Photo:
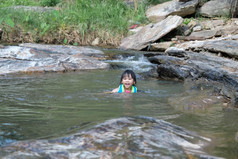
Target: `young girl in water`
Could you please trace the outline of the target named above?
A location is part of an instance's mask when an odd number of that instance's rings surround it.
[[[137,93],[137,89],[135,85],[136,85],[136,77],[135,73],[131,70],[127,70],[122,73],[119,87],[114,89],[112,92],[113,93]]]

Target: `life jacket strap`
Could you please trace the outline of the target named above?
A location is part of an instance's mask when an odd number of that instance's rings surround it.
[[[122,83],[119,87],[118,93],[124,93],[125,91],[125,89]],[[132,93],[137,93],[137,88],[134,86],[132,86],[131,94]]]

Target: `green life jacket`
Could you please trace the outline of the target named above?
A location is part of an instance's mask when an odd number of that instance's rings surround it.
[[[125,91],[125,89],[122,83],[119,88],[118,93],[124,93]],[[137,93],[137,89],[133,84],[131,91],[131,93]]]

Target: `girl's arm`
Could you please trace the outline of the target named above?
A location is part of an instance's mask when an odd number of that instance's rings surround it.
[[[113,91],[103,92],[102,94],[106,94],[117,93],[119,89],[119,87],[112,90]],[[100,94],[102,93],[98,93]]]
[[[112,93],[117,93],[119,89],[119,88],[120,87],[116,88],[113,90],[112,89]]]

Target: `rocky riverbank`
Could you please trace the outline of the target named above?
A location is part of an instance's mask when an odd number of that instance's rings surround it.
[[[151,62],[157,64],[158,77],[164,79],[191,80],[204,79],[213,82],[217,82],[216,86],[220,93],[229,99],[230,99],[232,106],[238,107],[238,61],[238,19],[234,18],[230,19],[215,18],[219,16],[224,17],[226,13],[231,12],[234,7],[230,1],[215,0],[204,3],[197,0],[174,0],[151,7],[146,12],[147,17],[151,20],[150,24],[136,28],[135,33],[132,35],[123,39],[120,48],[125,49],[140,50],[153,51],[153,53],[148,52],[146,55]],[[204,20],[181,18],[183,17],[190,16],[196,13],[210,19]],[[213,5],[215,4],[223,4],[221,5]]]

